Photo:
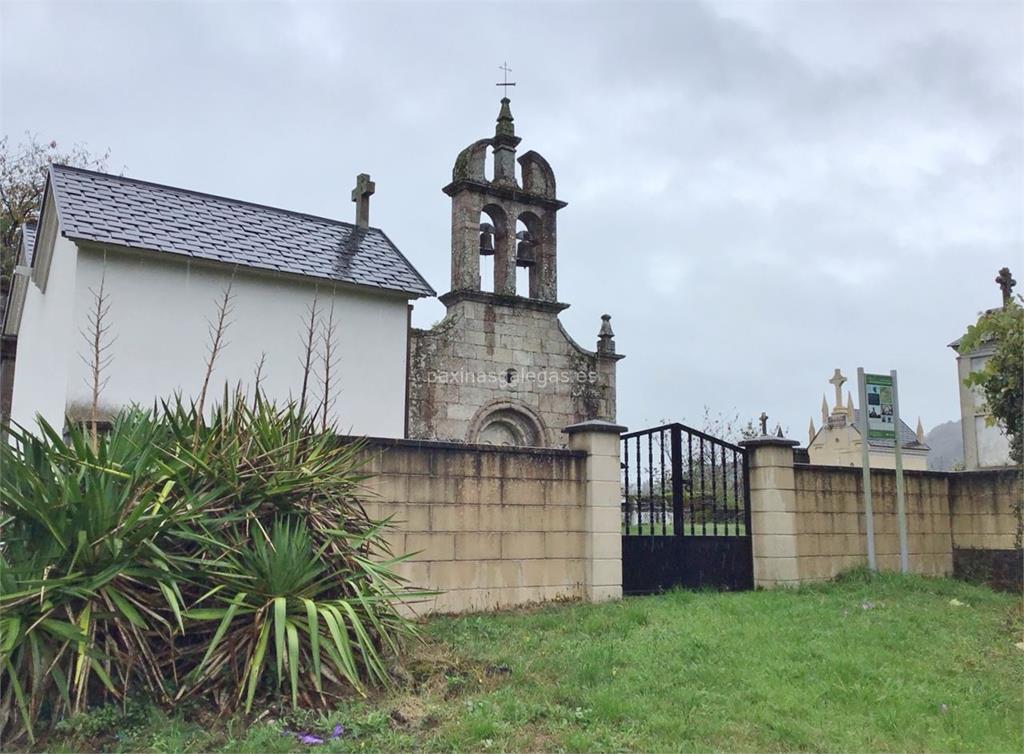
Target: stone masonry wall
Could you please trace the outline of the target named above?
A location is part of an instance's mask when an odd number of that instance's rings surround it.
[[[577,451],[549,449],[516,449],[396,440],[372,440],[368,449],[366,508],[375,517],[395,516],[395,529],[388,535],[394,554],[415,552],[413,559],[399,565],[397,570],[417,587],[444,592],[411,608],[417,614],[471,612],[550,600],[586,597],[587,533],[587,453]]]
[[[410,348],[409,412],[408,435],[413,438],[461,442],[492,441],[482,436],[489,424],[501,419],[522,430],[522,439],[514,444],[544,447],[566,447],[562,428],[588,419],[615,420],[615,356],[600,355],[582,348],[569,337],[558,321],[558,312],[563,306],[476,292],[450,295],[448,316],[430,331],[413,330]]]

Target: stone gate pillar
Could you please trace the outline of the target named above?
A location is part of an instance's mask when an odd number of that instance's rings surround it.
[[[797,515],[793,449],[799,442],[781,437],[763,436],[739,442],[747,451],[749,474],[748,494],[750,499],[754,582],[757,588],[799,585],[798,552],[798,519]]]
[[[621,500],[619,438],[626,428],[607,421],[591,420],[566,427],[563,431],[569,435],[569,448],[586,452],[585,481],[585,599],[592,602],[615,600],[622,598]]]

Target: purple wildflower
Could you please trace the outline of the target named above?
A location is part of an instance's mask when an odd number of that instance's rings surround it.
[[[345,730],[343,725],[339,724],[336,724],[330,737],[332,739],[336,739],[342,736]]]
[[[318,745],[324,743],[324,739],[308,733],[304,733],[302,734],[298,734],[298,738],[299,742],[309,745]]]

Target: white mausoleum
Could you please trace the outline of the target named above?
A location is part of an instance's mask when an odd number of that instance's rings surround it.
[[[847,379],[837,368],[829,381],[835,389],[835,402],[831,411],[824,394],[822,398],[822,426],[816,429],[812,417],[809,427],[808,451],[811,464],[837,466],[862,466],[863,439],[859,427],[860,412],[854,406],[852,395],[848,392],[845,407],[842,401],[842,388]],[[901,445],[903,468],[909,470],[927,470],[927,457],[930,449],[925,440],[923,427],[919,418],[916,432],[900,418],[896,433]],[[895,469],[895,444],[893,440],[869,439],[869,466],[878,469]]]
[[[971,373],[981,370],[995,351],[997,343],[989,341],[967,353],[961,349],[961,339],[959,338],[948,345],[957,353],[957,372],[964,456],[964,466],[966,470],[1003,467],[1011,465],[1009,440],[1000,426],[990,422],[990,415],[983,395],[978,388],[968,387],[965,382]],[[1008,268],[1002,268],[996,281],[1003,293],[1003,306],[1009,302],[1015,282]]]

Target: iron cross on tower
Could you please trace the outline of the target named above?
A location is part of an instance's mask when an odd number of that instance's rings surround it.
[[[508,73],[510,73],[512,69],[507,64],[506,60],[498,69],[503,71],[503,82],[496,83],[496,86],[505,87],[504,92],[504,96],[507,97],[508,87],[512,87],[516,86],[516,82],[508,82]]]

